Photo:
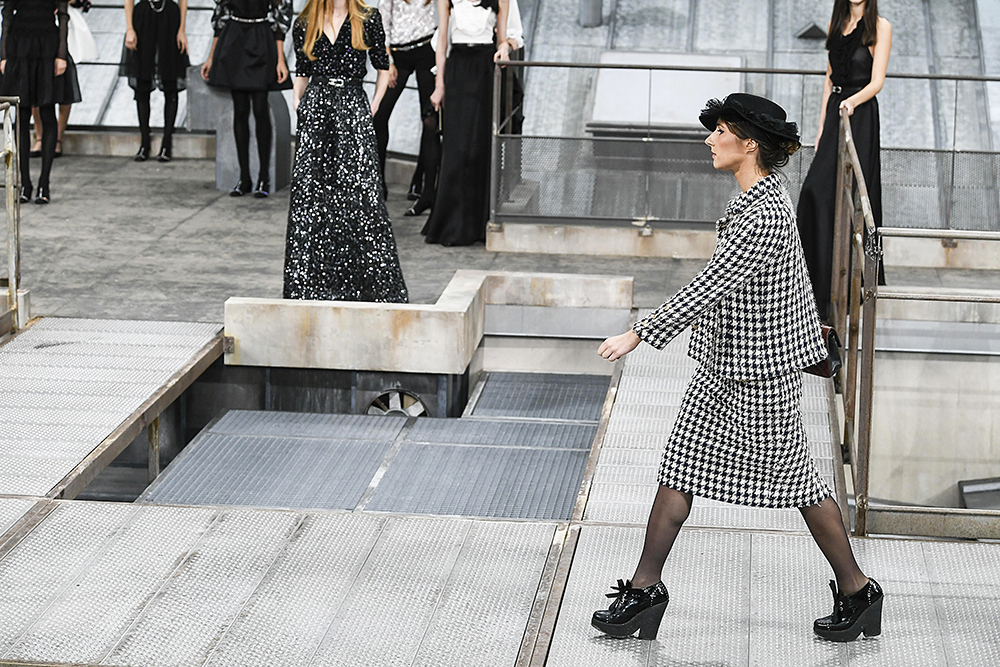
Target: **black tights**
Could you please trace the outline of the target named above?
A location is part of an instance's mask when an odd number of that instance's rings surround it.
[[[39,179],[39,188],[48,188],[57,139],[57,119],[54,105],[40,106],[39,110],[42,126],[42,167]],[[20,126],[18,139],[19,153],[19,163],[22,186],[32,187],[29,165],[30,153],[30,146],[31,106],[18,106],[18,118]]]
[[[645,587],[660,580],[662,569],[681,527],[689,515],[692,502],[692,495],[660,485],[648,519],[642,554],[632,580],[634,587]],[[867,580],[855,560],[842,520],[838,505],[830,496],[819,504],[799,509],[814,539],[834,571],[840,590],[846,593],[853,593],[862,588]]]
[[[249,119],[251,107],[254,115],[259,164],[259,180],[268,181],[272,138],[272,129],[268,99],[268,91],[231,90],[234,108],[233,126],[240,170],[240,180],[250,184],[249,143],[250,138]]]
[[[151,141],[150,118],[150,98],[152,87],[150,82],[141,82],[135,91],[135,98],[137,109],[142,146],[149,150]],[[165,102],[164,107],[164,128],[162,148],[172,149],[172,138],[178,107],[178,91],[173,91],[164,91]]]

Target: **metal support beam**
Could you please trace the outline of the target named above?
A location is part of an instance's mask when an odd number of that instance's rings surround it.
[[[148,480],[150,484],[157,478],[160,472],[160,458],[159,415],[152,420],[147,429],[147,435],[149,444],[148,455]]]

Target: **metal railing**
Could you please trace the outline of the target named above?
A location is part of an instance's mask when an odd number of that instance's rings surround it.
[[[731,178],[712,169],[695,111],[683,126],[666,124],[656,110],[671,107],[662,76],[728,75],[738,90],[762,93],[774,89],[773,96],[799,124],[804,140],[816,135],[824,71],[806,69],[522,61],[495,70],[490,221],[495,224],[532,223],[657,228],[676,226],[711,230],[718,213],[718,202],[736,194]],[[985,117],[986,84],[1000,82],[1000,77],[919,73],[889,73],[882,95],[883,139],[881,188],[885,216],[917,228],[1000,230],[1000,152],[995,151],[993,135],[968,116]],[[628,121],[606,122],[596,111],[603,71],[618,70],[617,76],[633,76],[628,93],[635,96]],[[583,92],[560,112],[565,123],[543,122],[533,110],[544,87],[538,81]],[[501,95],[502,83],[516,69],[527,82],[525,133],[510,132],[512,107],[508,96]],[[795,198],[815,151],[808,143],[783,170]],[[896,101],[910,98],[926,106],[926,122],[912,122],[913,109]]]
[[[881,258],[881,239],[886,237],[943,238],[990,241],[1000,240],[1000,232],[991,232],[875,227],[867,187],[852,134],[849,115],[843,110],[840,119],[831,311],[835,329],[848,332],[845,353],[847,364],[841,369],[840,382],[843,393],[844,411],[841,437],[850,457],[856,505],[854,531],[858,536],[870,533],[953,537],[1000,538],[1000,511],[877,505],[869,503],[874,393],[875,343],[878,300],[913,300],[1000,304],[1000,296],[939,292],[929,294],[889,289],[878,285],[878,269]]]
[[[19,125],[22,119],[18,116],[14,121],[14,114],[20,99],[15,97],[0,97],[0,113],[2,113],[3,141],[2,155],[5,173],[7,265],[7,277],[0,282],[0,286],[5,286],[7,291],[7,304],[0,304],[0,337],[16,330],[18,323],[18,290],[20,279],[20,177],[17,140]]]

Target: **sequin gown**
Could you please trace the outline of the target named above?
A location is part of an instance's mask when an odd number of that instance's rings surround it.
[[[381,302],[406,302],[408,298],[381,184],[375,136],[369,102],[361,83],[366,71],[366,52],[352,48],[350,22],[346,20],[333,43],[322,33],[312,49],[316,59],[310,61],[304,53],[305,26],[301,18],[293,25],[293,39],[296,50],[296,76],[310,78],[298,108],[298,140],[292,176],[285,259],[284,298]],[[363,25],[367,53],[375,69],[389,69],[382,21],[377,9],[373,9]]]

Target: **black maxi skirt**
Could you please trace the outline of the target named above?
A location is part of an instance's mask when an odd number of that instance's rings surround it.
[[[495,48],[492,44],[458,45],[453,46],[446,65],[441,169],[439,173],[438,190],[432,212],[423,230],[427,243],[439,243],[446,246],[470,245],[485,240],[489,208],[493,73]]]
[[[370,104],[359,80],[344,86],[334,86],[326,76],[312,76],[298,107],[298,139],[290,188],[290,202],[286,240],[283,297],[287,299],[361,301],[368,302],[407,302],[408,296],[398,258],[397,248],[383,195]]]
[[[839,144],[839,107],[842,100],[856,92],[856,88],[830,94],[822,135],[813,160],[801,188],[797,211],[798,227],[820,317],[825,322],[829,320],[832,283],[837,171],[837,155]],[[879,114],[877,100],[873,99],[855,108],[851,121],[852,132],[867,187],[876,228],[882,225],[882,213]],[[880,261],[878,282],[884,285],[884,271]]]
[[[134,6],[133,25],[137,38],[137,47],[135,51],[123,47],[123,52],[118,75],[127,77],[129,85],[133,90],[149,85],[166,92],[180,91],[186,89],[186,73],[190,63],[187,53],[181,53],[177,46],[177,35],[180,25],[180,9],[173,0],[162,0],[155,3],[157,7],[162,7],[161,11],[154,10],[147,0],[139,0]]]

